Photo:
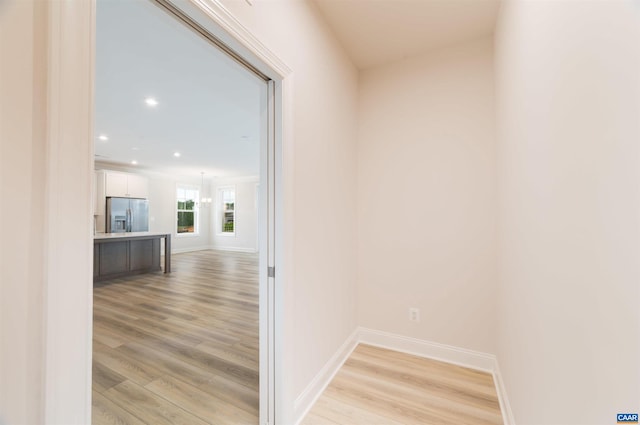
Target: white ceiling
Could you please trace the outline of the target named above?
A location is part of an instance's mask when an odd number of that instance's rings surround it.
[[[326,20],[358,68],[364,69],[395,61],[433,49],[492,34],[495,26],[499,5],[498,0],[315,0]]]
[[[257,175],[259,171],[259,152],[261,93],[266,88],[263,82],[149,0],[97,0],[96,100],[95,145],[96,160],[124,166],[137,159],[139,168],[176,175],[197,176],[203,171],[207,177]],[[499,4],[497,0],[316,0],[317,5],[357,66],[364,69],[458,42],[490,34],[494,28]],[[146,107],[144,99],[149,96],[157,98],[159,105],[155,108]],[[96,137],[105,133],[110,139],[104,143]],[[180,158],[173,157],[173,152],[180,152]]]
[[[261,92],[266,84],[149,0],[97,0],[96,100],[95,143],[96,160],[123,165],[137,159],[139,168],[177,175],[198,176],[204,171],[208,177],[257,175],[259,171],[260,106]],[[154,108],[148,107],[143,101],[148,96],[154,96],[160,103]],[[105,142],[98,139],[98,134],[106,134],[110,139]],[[180,158],[173,157],[174,152],[180,152]]]

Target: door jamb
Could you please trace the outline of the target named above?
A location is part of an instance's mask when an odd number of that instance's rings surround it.
[[[47,78],[47,195],[45,235],[46,269],[44,277],[45,291],[43,302],[45,326],[42,363],[45,379],[42,398],[44,423],[91,423],[92,289],[86,283],[91,281],[92,258],[89,254],[92,240],[91,203],[92,196],[91,179],[85,179],[93,173],[93,132],[93,91],[95,53],[95,0],[69,2],[49,2],[48,7],[48,24],[46,29],[49,55]],[[293,82],[291,69],[268,49],[217,0],[176,0],[175,4],[190,16],[206,19],[209,27],[213,26],[223,42],[273,80],[275,125],[274,130],[274,223],[275,241],[273,265],[277,271],[273,283],[274,371],[273,423],[289,423],[292,415],[290,383],[284,379],[282,366],[291,362],[290,326],[285,326],[285,302],[292,301],[284,284],[292,278],[291,260],[293,253],[291,227],[293,222],[292,193],[293,158],[291,108]],[[62,205],[60,199],[86,199],[81,208],[76,205]],[[66,230],[72,224],[79,230],[71,233]],[[71,278],[69,272],[73,264],[76,271]]]

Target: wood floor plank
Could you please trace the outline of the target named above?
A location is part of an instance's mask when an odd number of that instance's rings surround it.
[[[461,402],[468,406],[489,410],[500,409],[496,398],[491,393],[495,394],[495,390],[490,387],[478,387],[465,371],[455,379],[447,378],[444,369],[437,372],[430,370],[426,371],[414,368],[404,368],[399,370],[390,365],[383,367],[367,362],[358,361],[352,358],[347,361],[348,369],[344,372],[348,375],[352,375],[365,382],[372,379],[372,386],[382,379],[388,386],[398,386],[400,393],[410,393],[414,391],[421,391],[431,399],[440,399],[444,401]],[[443,363],[445,369],[449,366]]]
[[[215,371],[206,370],[183,361],[169,353],[154,349],[146,345],[138,343],[130,343],[118,348],[120,351],[132,356],[146,359],[165,374],[173,375],[192,385],[198,387],[214,377]]]
[[[178,318],[169,318],[164,321],[167,323],[173,324],[177,326],[188,327],[191,332],[205,341],[209,341],[213,343],[222,344],[234,344],[242,341],[241,336],[227,323],[221,323],[221,321],[213,319],[203,320],[196,320],[188,322]],[[252,335],[244,335],[248,337],[258,338],[257,331]],[[213,312],[204,312],[201,314],[216,314]],[[257,324],[253,325],[257,328]]]
[[[202,338],[192,334],[186,327],[177,327],[165,321],[157,321],[142,318],[131,321],[124,321],[120,319],[103,316],[97,316],[96,319],[101,325],[106,326],[122,334],[130,336],[132,340],[151,339],[149,340],[166,339],[190,346],[195,346],[205,341]]]
[[[144,385],[163,375],[162,371],[157,368],[152,364],[135,357],[126,355],[116,349],[107,348],[97,351],[94,344],[93,363],[107,367],[113,371],[139,384]]]
[[[148,384],[146,388],[161,396],[187,411],[212,424],[224,424],[251,425],[255,424],[255,414],[239,408],[228,402],[213,395],[188,384],[170,375],[166,375]]]
[[[177,406],[160,396],[138,385],[131,381],[126,381],[111,388],[103,393],[103,395],[122,408],[139,418],[143,418],[145,423],[157,425],[206,425],[207,423],[196,416]]]
[[[94,388],[98,405],[95,418],[103,423],[128,423],[133,421],[125,413],[147,424],[166,423],[175,419],[172,412],[185,412],[207,423],[257,425],[259,410],[259,347],[257,254],[200,251],[173,256],[173,273],[153,273],[108,281],[94,286]],[[136,403],[140,398],[142,405],[137,409],[127,403]],[[164,413],[157,416],[152,409],[159,409]]]
[[[472,425],[492,425],[503,424],[494,384],[490,374],[445,363],[371,346],[359,345],[344,364],[311,410],[303,425],[320,425],[322,418],[327,418],[329,425],[333,422],[352,425],[390,424],[397,423],[409,425],[438,424],[451,425],[462,423]]]
[[[255,390],[238,383],[223,376],[216,375],[199,386],[200,389],[242,409],[253,414],[258,418],[259,408],[259,393]]]
[[[175,357],[180,359],[185,362],[201,368],[205,370],[215,370],[217,374],[238,382],[246,386],[258,390],[259,371],[250,369],[239,364],[224,360],[220,358],[192,347],[168,340],[151,340],[147,339],[142,342],[154,349],[170,352]]]
[[[230,346],[218,344],[206,341],[195,347],[199,350],[213,355],[224,360],[237,363],[249,369],[257,370],[259,367],[258,360],[252,355],[245,354],[245,352],[238,349],[238,345],[232,345]]]
[[[92,425],[145,425],[147,424],[106,397],[101,394],[94,391],[92,397]]]
[[[312,412],[311,412],[306,415],[304,424],[309,425],[339,425],[343,422],[336,422],[322,416],[320,416]],[[375,423],[371,425],[376,425]]]
[[[430,423],[434,421],[441,423],[491,423],[490,414],[467,402],[449,398],[447,393],[438,391],[431,388],[415,389],[400,382],[395,382],[378,377],[369,376],[346,369],[343,374],[335,380],[336,385],[343,389],[367,392],[367,395],[377,397],[382,403],[386,403],[394,409],[401,412],[405,415],[410,415],[424,423]],[[419,399],[415,397],[416,391],[422,395]],[[394,397],[388,397],[391,393]]]
[[[350,424],[356,421],[363,422],[372,425],[405,425],[401,422],[398,422],[387,416],[380,415],[354,405],[346,403],[338,399],[327,396],[319,399],[314,407],[314,412],[317,412],[317,418],[311,421],[319,425],[326,423]],[[305,424],[307,424],[307,418],[305,418]]]
[[[406,383],[422,386],[428,383],[424,379],[444,384],[448,387],[455,388],[457,383],[462,384],[462,389],[458,389],[465,392],[471,392],[490,397],[496,402],[493,380],[490,375],[484,372],[441,362],[425,362],[423,358],[361,344],[348,360],[355,367],[356,362],[362,362],[364,368],[368,369],[376,366],[377,362],[383,360],[386,373],[394,373],[402,376],[409,373],[411,380]]]
[[[93,386],[93,390],[101,393],[110,388],[126,380],[126,378],[111,369],[105,365],[97,361],[93,363],[92,372]]]
[[[99,343],[103,344],[111,348],[115,348],[128,342],[136,338],[126,337],[115,330],[98,322],[94,318],[93,331],[93,339]]]

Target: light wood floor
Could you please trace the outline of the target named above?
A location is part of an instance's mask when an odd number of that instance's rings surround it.
[[[258,332],[258,294],[257,255],[214,251],[199,252],[172,255],[172,274],[156,273],[110,281],[94,286],[93,394],[93,424],[165,424],[169,425],[230,424],[257,424],[259,403]]]
[[[303,421],[301,425],[423,425],[430,424],[447,425],[503,424],[497,396],[491,375],[470,369],[366,345],[359,345],[342,367]]]

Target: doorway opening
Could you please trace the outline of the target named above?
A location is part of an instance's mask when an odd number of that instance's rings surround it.
[[[165,259],[172,252],[171,273],[154,272],[103,280],[94,289],[93,422],[114,417],[147,423],[180,420],[195,424],[215,419],[219,423],[275,423],[274,347],[275,343],[274,275],[270,273],[275,264],[275,83],[218,40],[205,27],[167,1],[113,2],[97,0],[95,165],[105,185],[96,191],[94,216],[96,232],[105,231],[111,219],[109,208],[103,209],[101,197],[131,197],[130,189],[121,196],[109,190],[109,175],[145,183],[147,191],[136,197],[148,200],[148,232],[170,234],[172,243],[163,245]],[[131,267],[133,247],[130,242],[122,261]]]

